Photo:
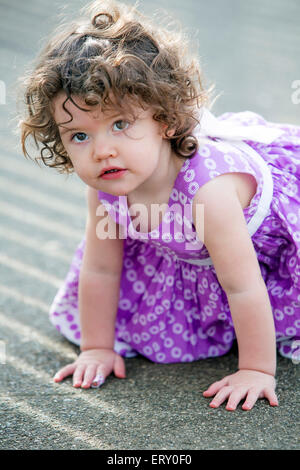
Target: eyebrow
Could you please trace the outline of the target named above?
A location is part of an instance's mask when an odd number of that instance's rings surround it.
[[[78,130],[78,128],[69,128],[64,126],[60,124],[58,124],[58,127],[62,127],[62,130],[60,132],[61,134],[65,134],[65,133],[73,131]]]

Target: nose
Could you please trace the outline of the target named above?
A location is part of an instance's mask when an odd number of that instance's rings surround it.
[[[101,137],[96,139],[93,151],[93,157],[95,161],[96,161],[104,160],[110,157],[111,157],[113,158],[117,156],[117,149],[112,140],[109,136],[103,136]]]

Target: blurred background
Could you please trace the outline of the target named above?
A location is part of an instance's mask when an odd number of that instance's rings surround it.
[[[215,82],[217,93],[222,93],[222,97],[217,101],[214,111],[217,115],[225,111],[237,111],[249,109],[261,113],[269,120],[299,123],[300,115],[300,106],[293,103],[291,97],[293,91],[292,84],[295,80],[300,80],[300,62],[299,58],[300,42],[300,4],[298,0],[184,0],[139,0],[140,10],[148,14],[163,10],[181,22],[191,39],[191,45],[198,53],[207,82]],[[67,0],[63,2],[56,0],[29,0],[25,2],[18,0],[0,0],[0,78],[7,86],[7,100],[10,104],[11,93],[14,89],[14,82],[24,68],[35,56],[47,35],[55,26],[60,15],[75,16],[79,8],[86,4],[86,0]],[[7,117],[7,108],[0,107],[1,117]],[[127,0],[123,3],[134,4],[134,0]]]
[[[1,448],[168,448],[232,448],[237,441],[240,448],[292,448],[296,446],[294,421],[289,418],[295,414],[287,405],[296,403],[295,367],[280,358],[281,376],[279,395],[285,404],[279,409],[276,420],[272,411],[262,403],[248,416],[235,415],[232,427],[230,413],[212,413],[198,391],[235,368],[236,356],[229,355],[225,359],[191,364],[162,367],[139,358],[128,361],[129,378],[124,384],[116,379],[110,387],[110,378],[100,394],[72,390],[69,384],[56,385],[50,380],[57,369],[76,357],[76,348],[67,342],[48,322],[49,306],[67,272],[75,248],[83,234],[85,222],[85,203],[83,186],[76,176],[65,177],[46,167],[42,168],[23,157],[16,129],[16,97],[17,82],[43,45],[47,36],[63,15],[77,17],[78,9],[87,4],[85,0],[0,0],[0,396],[2,403],[0,408]],[[191,40],[191,46],[198,54],[207,86],[214,83],[216,94],[221,94],[212,110],[216,116],[229,111],[251,110],[261,114],[269,121],[300,124],[300,93],[294,87],[300,88],[300,1],[294,0],[139,0],[140,9],[148,15],[161,10],[180,22]],[[114,400],[118,400],[118,408],[114,407]],[[194,373],[201,367],[201,374]],[[229,426],[229,433],[222,432]]]

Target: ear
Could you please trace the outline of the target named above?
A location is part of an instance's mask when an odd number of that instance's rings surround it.
[[[165,132],[168,127],[166,123],[165,125],[163,122],[162,127],[162,132],[165,138],[169,138],[173,136],[175,134],[175,130],[174,128],[170,129],[169,129],[167,133]]]
[[[166,135],[169,137],[173,137],[175,133],[175,129],[173,128],[174,129],[170,129],[167,133]]]

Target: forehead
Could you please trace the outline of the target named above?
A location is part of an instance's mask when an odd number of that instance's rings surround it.
[[[72,99],[68,99],[66,92],[60,92],[52,101],[52,110],[54,119],[57,124],[64,123],[71,120],[71,116],[75,119],[81,119],[90,118],[99,119],[104,113],[101,112],[100,106],[88,106],[82,98],[78,96],[72,96]]]
[[[131,115],[135,117],[143,118],[152,117],[153,115],[153,110],[149,107],[143,109],[140,105],[125,101],[122,109],[116,106],[107,106],[103,110],[100,105],[94,106],[89,106],[85,103],[84,99],[79,96],[72,96],[71,99],[67,99],[67,94],[62,91],[52,100],[52,111],[55,122],[59,125],[68,123],[68,121],[78,121],[94,119],[101,120],[110,119],[121,114]]]

